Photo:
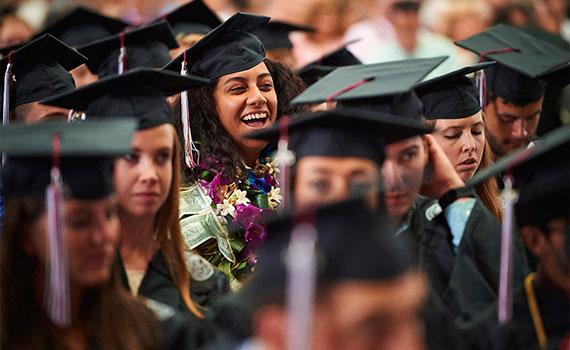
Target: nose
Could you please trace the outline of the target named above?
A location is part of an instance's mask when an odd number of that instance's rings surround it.
[[[475,152],[477,148],[477,144],[473,135],[469,132],[470,133],[465,133],[466,135],[464,141],[461,146],[461,149],[462,153],[468,153]]]
[[[97,246],[101,246],[110,239],[114,234],[113,230],[118,229],[118,226],[113,224],[109,218],[107,217],[105,213],[101,213],[98,219],[98,223],[92,232],[91,237],[91,243]]]
[[[398,168],[394,161],[390,160],[385,160],[382,166],[381,176],[385,191],[389,191],[392,187],[392,190],[397,184],[401,182],[400,175]]]
[[[251,89],[251,93],[248,97],[247,103],[250,105],[258,106],[262,106],[266,104],[267,100],[262,91],[257,87]]]
[[[527,137],[528,133],[526,129],[526,120],[523,118],[518,118],[513,124],[511,131],[511,137],[514,139],[522,139]]]
[[[153,161],[150,157],[146,156],[142,157],[140,163],[139,161],[140,180],[143,182],[154,182],[158,181],[158,176],[155,165]]]

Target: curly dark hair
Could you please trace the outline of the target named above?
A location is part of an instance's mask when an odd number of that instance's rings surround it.
[[[213,93],[218,80],[216,80],[204,87],[188,91],[189,111],[192,132],[200,151],[202,161],[214,161],[217,163],[208,165],[220,170],[229,178],[239,178],[246,173],[237,147],[221,124],[219,120]],[[277,119],[284,115],[289,115],[303,111],[305,107],[290,106],[289,102],[307,87],[301,78],[285,65],[265,58],[264,62],[272,76],[278,102]],[[184,144],[181,124],[179,103],[174,103],[173,108],[174,124],[178,132],[180,143]],[[197,179],[200,174],[184,165],[185,182],[191,182]]]

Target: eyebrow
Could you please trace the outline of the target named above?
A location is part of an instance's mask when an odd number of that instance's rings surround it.
[[[510,114],[508,113],[497,112],[498,115],[510,118],[514,118],[516,119],[533,117],[534,116],[541,113],[542,111],[542,109],[540,109],[530,114],[523,116]]]
[[[242,82],[246,82],[247,80],[247,79],[243,77],[238,76],[236,77],[232,77],[227,79],[224,83],[224,85],[225,85],[230,82],[235,81]],[[262,73],[257,76],[257,80],[268,77],[271,77],[270,73]]]
[[[402,154],[408,151],[418,150],[419,148],[419,146],[417,145],[414,145],[410,146],[404,149],[399,153]]]

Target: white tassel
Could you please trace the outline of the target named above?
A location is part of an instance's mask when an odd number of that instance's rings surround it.
[[[64,328],[69,326],[71,322],[69,286],[67,259],[67,244],[63,226],[64,219],[63,200],[63,185],[59,165],[59,139],[57,139],[57,144],[55,152],[54,161],[51,171],[51,182],[46,191],[46,200],[48,227],[47,241],[46,243],[48,259],[46,266],[45,305],[48,317],[53,323],[59,327]]]
[[[192,169],[198,165],[200,161],[200,153],[195,143],[194,143],[191,131],[190,122],[189,107],[188,92],[184,90],[181,94],[181,118],[184,140],[184,154],[185,162],[188,168]],[[181,66],[181,76],[187,76],[187,63],[185,59]],[[196,157],[193,155],[196,154]]]
[[[316,244],[317,236],[316,228],[310,223],[304,222],[296,225],[293,229],[287,253],[286,265],[287,269],[287,274],[286,297],[288,314],[287,325],[287,349],[292,350],[309,350],[311,347],[311,334],[313,318],[313,307],[314,303],[316,286],[317,264]]]
[[[277,151],[275,157],[279,170],[279,176],[278,181],[282,198],[281,211],[286,211],[290,206],[290,197],[289,188],[290,176],[289,172],[291,167],[295,162],[295,156],[293,152],[288,149],[288,116],[282,116],[279,122],[280,124],[280,137],[278,143]]]
[[[3,87],[4,88],[3,93],[3,100],[2,113],[3,121],[2,125],[6,126],[9,124],[10,112],[10,97],[11,83],[14,78],[11,73],[12,69],[12,63],[8,62],[5,72],[4,76]],[[3,153],[1,156],[1,164],[3,165],[5,162],[5,156]]]
[[[501,194],[501,198],[503,203],[504,214],[502,222],[501,243],[500,270],[500,275],[498,297],[498,320],[501,325],[506,325],[510,324],[512,317],[512,262],[513,240],[514,218],[514,205],[518,198],[518,194],[513,188],[512,178],[509,174],[504,177],[504,188]]]

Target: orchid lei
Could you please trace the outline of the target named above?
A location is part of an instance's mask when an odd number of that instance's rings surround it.
[[[244,180],[231,180],[224,176],[223,172],[212,168],[208,168],[203,163],[199,165],[201,171],[198,182],[212,200],[212,207],[217,216],[227,224],[231,248],[236,258],[235,262],[229,261],[216,245],[206,244],[202,247],[198,247],[198,251],[215,266],[221,271],[226,274],[232,283],[238,283],[250,274],[256,262],[256,250],[265,239],[267,234],[262,218],[265,212],[277,209],[282,200],[276,177],[279,172],[275,161],[271,161],[270,157],[263,154],[253,168],[247,168]],[[208,164],[217,164],[217,162],[210,160]]]

